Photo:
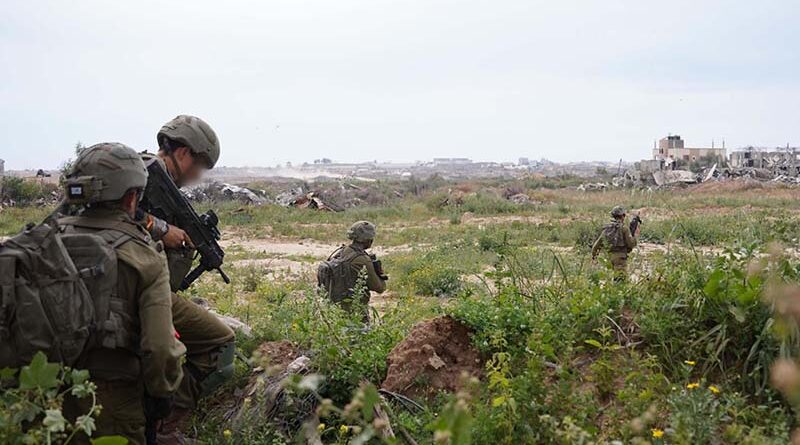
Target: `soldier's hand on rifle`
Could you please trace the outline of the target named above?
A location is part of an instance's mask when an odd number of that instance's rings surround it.
[[[162,238],[162,241],[166,248],[177,249],[185,247],[194,247],[192,241],[186,232],[178,227],[173,225],[168,225],[168,230]]]

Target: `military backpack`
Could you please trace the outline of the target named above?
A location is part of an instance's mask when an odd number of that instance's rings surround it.
[[[606,224],[603,228],[602,234],[605,240],[611,248],[621,248],[626,247],[625,239],[623,232],[622,223],[616,221]]]
[[[331,254],[329,258],[318,265],[317,273],[318,287],[329,297],[332,302],[337,303],[342,301],[346,298],[351,297],[357,284],[359,273],[351,268],[351,262],[356,256],[345,257],[342,253],[344,245]]]
[[[0,244],[0,368],[8,367],[17,368],[29,362],[38,351],[43,351],[50,361],[63,363],[69,366],[79,365],[79,359],[88,347],[131,347],[131,337],[124,327],[125,312],[124,303],[117,298],[117,272],[118,266],[116,249],[133,237],[120,231],[89,226],[100,230],[89,233],[70,232],[68,228],[87,218],[65,218],[33,226],[28,226],[24,231]]]

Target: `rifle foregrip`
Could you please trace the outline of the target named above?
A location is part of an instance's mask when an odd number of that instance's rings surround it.
[[[185,290],[195,281],[199,278],[202,273],[206,271],[206,268],[201,264],[194,269],[183,279],[179,288],[181,291]]]

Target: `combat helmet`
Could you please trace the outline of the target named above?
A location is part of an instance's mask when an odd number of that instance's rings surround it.
[[[610,213],[612,217],[617,218],[624,216],[627,213],[625,209],[621,206],[615,206],[611,211]]]
[[[364,243],[375,239],[376,233],[376,225],[367,221],[358,221],[349,228],[347,232],[347,236],[350,240]]]
[[[121,143],[100,143],[84,149],[75,161],[65,179],[67,201],[72,204],[87,204],[120,200],[129,189],[142,189],[146,186],[148,174],[140,155],[133,149]]]
[[[216,134],[210,126],[204,121],[197,117],[189,115],[180,115],[163,125],[157,135],[157,140],[160,147],[164,147],[164,140],[169,139],[187,147],[192,153],[205,159],[207,168],[210,169],[214,167],[220,156],[220,145]]]

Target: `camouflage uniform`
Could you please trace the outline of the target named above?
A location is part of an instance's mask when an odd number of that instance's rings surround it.
[[[166,262],[160,244],[154,244],[145,231],[123,212],[97,209],[67,220],[68,230],[90,232],[98,231],[100,225],[119,228],[128,227],[127,233],[138,233],[137,237],[118,248],[118,295],[126,299],[134,329],[140,333],[138,350],[116,349],[111,350],[98,348],[87,351],[81,367],[87,369],[97,386],[97,402],[104,407],[96,421],[97,435],[123,435],[132,444],[143,444],[145,422],[143,404],[145,390],[150,397],[169,398],[175,392],[182,377],[181,359],[187,349],[176,339],[172,321],[171,303]],[[73,417],[88,412],[92,400],[68,398],[65,402],[65,411]]]
[[[173,322],[182,342],[187,347],[186,362],[184,366],[184,379],[175,397],[173,414],[160,425],[158,443],[180,443],[184,440],[179,433],[180,424],[196,406],[198,400],[212,392],[228,378],[232,375],[234,354],[235,336],[234,331],[213,314],[186,298],[176,294],[182,280],[190,271],[196,250],[188,247],[180,249],[165,248],[169,270],[169,280],[172,291],[172,306]],[[211,134],[215,146],[207,149],[213,153],[207,156],[211,161],[209,168],[217,161],[219,147],[212,129],[197,118],[189,116],[179,116],[163,126],[158,136],[160,144],[165,133],[178,142],[195,147],[204,145],[192,139],[180,138],[174,131],[176,127],[185,129],[189,125],[202,125],[202,133],[207,136]],[[145,213],[144,222],[154,239],[159,240],[164,235],[167,224],[177,226],[176,215],[168,215],[164,214],[152,215],[148,213],[148,202],[146,194],[141,205]],[[161,162],[166,171],[169,171],[160,157],[145,153],[141,155],[146,165],[150,162]]]
[[[592,255],[594,259],[602,248],[607,248],[609,255],[609,260],[615,273],[615,281],[623,281],[627,279],[627,263],[628,255],[637,244],[636,238],[631,234],[630,229],[624,222],[625,211],[620,207],[615,207],[612,211],[612,220],[606,224],[595,242],[592,249]]]
[[[144,444],[145,421],[143,411],[144,394],[164,400],[172,396],[182,379],[181,358],[187,349],[176,339],[172,321],[170,294],[165,257],[160,244],[155,244],[143,228],[134,222],[125,211],[101,206],[91,206],[77,216],[58,219],[65,232],[90,233],[103,231],[120,232],[131,238],[116,248],[118,262],[116,299],[111,303],[120,302],[116,310],[125,315],[121,321],[126,327],[122,332],[133,337],[117,340],[130,346],[111,349],[95,346],[85,350],[77,366],[86,369],[97,386],[97,403],[103,407],[96,421],[96,436],[119,435],[126,437],[131,444]],[[146,173],[136,153],[131,149],[120,144],[99,144],[85,150],[77,160],[69,177],[83,177],[94,176],[105,185],[96,202],[110,201],[121,198],[129,188],[144,188]],[[65,414],[70,420],[89,411],[92,401],[67,396],[64,405]],[[141,168],[142,183],[130,187],[131,170]],[[76,443],[88,443],[89,439],[84,434],[75,437]],[[111,163],[122,164],[114,168]]]
[[[369,308],[370,292],[384,293],[386,286],[386,277],[380,276],[376,270],[372,258],[366,249],[370,246],[375,237],[375,225],[366,221],[359,221],[351,226],[347,234],[352,243],[341,248],[332,255],[330,259],[338,259],[349,264],[352,272],[352,276],[359,276],[362,270],[366,270],[366,288],[362,295],[342,300],[341,304],[344,309],[349,311],[353,310],[353,302],[358,300],[365,311],[364,320],[369,321]]]

